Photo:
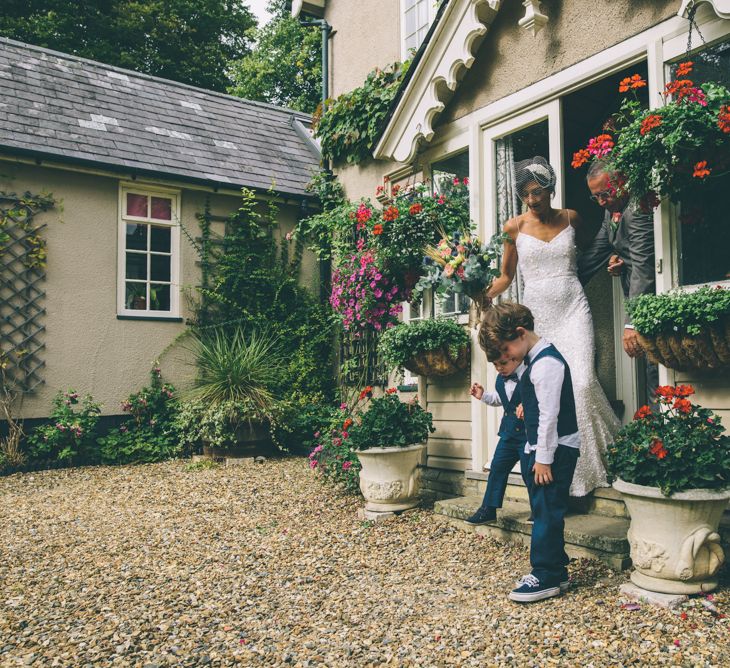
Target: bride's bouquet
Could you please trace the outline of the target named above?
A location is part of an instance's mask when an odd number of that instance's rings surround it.
[[[489,301],[486,292],[492,282],[500,273],[498,260],[501,255],[504,235],[495,235],[490,242],[485,244],[469,230],[460,230],[450,235],[441,228],[440,232],[441,240],[437,245],[429,245],[425,247],[426,269],[413,291],[413,301],[419,302],[424,290],[431,288],[435,294],[443,296],[455,293],[464,293],[477,303],[480,308],[487,308]]]

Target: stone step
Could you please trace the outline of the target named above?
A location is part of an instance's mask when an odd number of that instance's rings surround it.
[[[571,509],[577,513],[588,513],[609,516],[629,518],[628,512],[620,494],[612,488],[598,488],[585,497],[576,498],[572,496],[570,501]],[[489,472],[467,471],[465,490],[468,495],[483,495],[486,489],[486,483]],[[520,474],[510,474],[505,496],[506,499],[527,502],[528,498],[527,490]]]
[[[622,517],[580,513],[570,513],[566,518],[565,532],[566,550],[570,557],[599,559],[615,570],[622,570],[630,566],[629,545],[626,536],[630,521]],[[434,508],[435,518],[454,524],[464,530],[508,541],[519,542],[529,545],[532,527],[527,521],[529,514],[529,506],[526,501],[508,499],[498,514],[497,520],[487,525],[472,526],[463,521],[477,510],[481,502],[481,496],[471,495],[436,502]]]

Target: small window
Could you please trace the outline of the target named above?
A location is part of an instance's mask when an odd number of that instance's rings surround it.
[[[432,0],[402,0],[403,15],[402,24],[403,50],[403,60],[409,58],[420,46],[427,33],[432,22],[435,16],[435,7],[436,3]]]
[[[728,222],[726,199],[724,185],[730,183],[726,170],[720,178],[720,185],[712,190],[703,198],[679,202],[676,235],[678,254],[679,285],[692,285],[730,280],[730,226]],[[730,86],[730,40],[726,40],[694,54],[691,59],[694,63],[693,73],[689,76],[696,85],[709,81],[717,82],[725,86]],[[671,65],[672,75],[675,65]]]
[[[178,317],[179,313],[178,276],[179,252],[179,228],[177,224],[177,212],[178,194],[170,192],[146,192],[123,188],[121,192],[118,294],[118,315],[134,316]]]

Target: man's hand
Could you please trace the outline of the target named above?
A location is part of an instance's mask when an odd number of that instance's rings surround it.
[[[519,404],[515,410],[516,416],[519,419],[524,419],[524,408],[522,404]]]
[[[483,386],[478,383],[473,383],[470,389],[470,395],[479,400],[481,400],[484,392]]]
[[[553,482],[553,478],[551,469],[551,465],[541,464],[536,462],[533,468],[535,483],[538,485],[547,485]]]
[[[631,328],[625,328],[623,336],[623,347],[626,353],[629,357],[636,358],[644,354],[644,351],[640,344],[636,331]]]
[[[624,262],[619,256],[614,254],[610,256],[607,268],[608,273],[612,276],[620,276],[623,270],[624,266]]]

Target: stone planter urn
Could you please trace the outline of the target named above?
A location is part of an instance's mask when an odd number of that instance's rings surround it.
[[[666,498],[658,488],[628,483],[618,479],[612,485],[621,493],[631,517],[628,535],[634,569],[630,577],[633,583],[649,591],[671,594],[695,594],[714,590],[718,586],[717,573],[725,559],[718,532],[719,522],[730,498],[730,490],[695,489],[676,493]]]
[[[418,505],[419,500],[418,495],[420,488],[420,475],[419,466],[423,452],[426,446],[422,443],[406,447],[377,447],[359,451],[357,455],[362,467],[359,474],[361,490],[366,501],[365,511],[376,513],[388,513],[410,509]]]

